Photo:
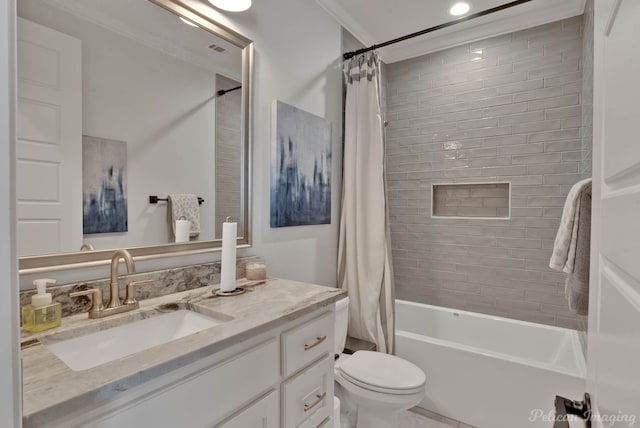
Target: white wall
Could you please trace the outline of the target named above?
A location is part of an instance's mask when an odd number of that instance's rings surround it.
[[[84,135],[123,141],[127,142],[128,162],[127,168],[129,228],[127,233],[85,235],[84,240],[101,249],[168,243],[167,204],[149,205],[148,195],[164,197],[169,193],[195,193],[203,197],[206,203],[201,206],[201,239],[214,239],[214,192],[215,84],[215,73],[185,62],[145,46],[39,1],[22,0],[17,11],[20,16],[79,39],[82,43],[83,107],[82,131]],[[82,165],[78,164],[76,168],[81,179]],[[78,251],[79,247],[64,250]]]
[[[336,286],[336,270],[339,206],[341,195],[341,115],[341,27],[314,0],[274,0],[270,1],[255,1],[247,13],[215,17],[255,41],[255,75],[253,135],[253,249],[245,252],[265,257],[269,275]],[[269,182],[271,147],[271,102],[275,98],[332,121],[332,221],[330,225],[307,226],[271,229],[269,223]]]
[[[17,262],[15,250],[15,211],[14,130],[14,115],[12,111],[15,98],[15,63],[14,56],[15,30],[15,0],[0,2],[0,95],[0,130],[0,234],[3,238],[0,242],[0,321],[0,423],[4,427],[21,427],[21,384],[18,340],[19,328],[17,286]]]
[[[354,51],[367,47],[357,39],[346,29],[342,28],[342,49],[343,53],[348,52]]]

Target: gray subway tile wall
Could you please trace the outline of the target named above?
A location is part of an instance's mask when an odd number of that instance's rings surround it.
[[[585,11],[583,20],[584,34],[582,47],[583,51],[582,99],[581,121],[582,131],[582,155],[580,172],[586,177],[590,177],[592,170],[593,120],[593,47],[594,5],[594,0],[587,0],[585,7]]]
[[[386,65],[386,159],[394,275],[398,298],[542,323],[574,328],[579,327],[579,318],[570,313],[564,295],[564,276],[547,267],[566,195],[572,185],[582,178],[590,161],[590,142],[584,139],[582,99],[583,17],[580,16]],[[431,186],[437,183],[512,182],[511,219],[459,219],[431,218]]]

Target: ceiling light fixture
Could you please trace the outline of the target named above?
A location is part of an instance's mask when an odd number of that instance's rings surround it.
[[[227,11],[234,12],[239,12],[244,11],[250,8],[252,1],[250,0],[208,0],[210,4],[217,8]]]
[[[199,27],[196,24],[182,17],[179,17],[180,20],[186,24],[193,27]]]
[[[449,13],[454,16],[460,16],[465,14],[470,10],[470,6],[468,3],[464,2],[459,2],[455,4],[450,8]]]

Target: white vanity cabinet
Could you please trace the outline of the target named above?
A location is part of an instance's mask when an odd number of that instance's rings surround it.
[[[242,410],[240,413],[219,426],[226,428],[279,428],[279,400],[277,391],[272,391],[266,396],[247,408]]]
[[[333,408],[334,379],[333,375],[334,359],[331,355],[326,355],[322,360],[305,369],[299,374],[282,384],[282,402],[283,406],[282,425],[287,428],[301,427],[315,428],[321,425],[324,420],[331,416]]]
[[[48,426],[69,428],[74,427],[125,428],[131,427],[184,428],[222,427],[227,428],[303,428],[315,428],[326,425],[333,411],[333,374],[334,312],[324,308],[301,318],[202,358],[184,367],[170,371],[103,401],[100,405],[74,411]]]
[[[106,428],[149,427],[160,428],[191,427],[212,427],[221,421],[225,416],[235,414],[244,407],[253,414],[262,409],[255,400],[268,391],[277,396],[277,387],[279,379],[279,344],[278,337],[274,336],[232,355],[220,355],[216,354],[154,379],[130,390],[117,394],[99,407],[90,409],[75,417],[59,421],[56,427],[93,427]],[[278,415],[266,412],[263,418],[254,415],[254,420],[267,419],[276,424],[267,426],[278,426],[276,422]]]
[[[332,415],[333,409],[334,381],[333,369],[334,365],[334,312],[326,312],[318,317],[301,324],[290,330],[284,332],[281,339],[282,349],[282,372],[284,380],[281,387],[282,417],[282,427],[287,428],[315,428],[322,425],[323,421]]]

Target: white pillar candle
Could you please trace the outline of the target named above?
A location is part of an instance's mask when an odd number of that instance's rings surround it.
[[[222,241],[222,253],[221,257],[222,261],[221,266],[221,279],[220,290],[223,292],[230,292],[236,290],[236,251],[237,229],[237,223],[228,221],[231,219],[228,216],[227,221],[223,222]]]

